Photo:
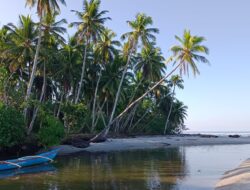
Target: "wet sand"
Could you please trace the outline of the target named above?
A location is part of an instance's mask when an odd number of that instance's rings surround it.
[[[178,136],[145,136],[143,137],[129,138],[113,139],[109,139],[105,142],[99,143],[91,143],[89,147],[85,148],[79,148],[73,147],[69,145],[64,145],[56,146],[61,148],[59,155],[67,155],[76,153],[81,152],[106,152],[123,151],[130,150],[151,149],[155,149],[171,147],[184,146],[191,146],[214,145],[223,145],[236,144],[234,145],[241,144],[250,144],[250,137],[231,138],[222,136],[216,137],[218,138],[212,137],[190,136],[182,136],[184,137]]]
[[[225,173],[223,177],[221,179],[216,185],[216,186],[215,190],[249,190],[250,188],[250,159],[244,161],[240,166],[235,169],[229,171]]]

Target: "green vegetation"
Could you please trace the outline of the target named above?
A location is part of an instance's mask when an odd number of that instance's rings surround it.
[[[161,134],[180,133],[185,127],[184,122],[187,116],[187,107],[177,99],[175,92],[176,88],[183,88],[183,81],[181,77],[191,69],[194,75],[199,74],[198,63],[209,63],[204,55],[208,54],[208,49],[203,44],[205,38],[191,35],[190,31],[185,30],[182,38],[175,36],[179,44],[171,48],[172,56],[164,59],[163,53],[156,43],[156,34],[160,31],[153,27],[153,21],[151,17],[141,13],[137,14],[134,20],[128,22],[131,31],[121,35],[121,41],[111,29],[106,28],[105,22],[110,19],[106,10],[100,10],[100,0],[83,0],[83,10],[73,11],[76,15],[76,22],[69,23],[68,27],[76,28],[75,33],[66,40],[67,32],[66,18],[58,21],[57,17],[60,12],[60,4],[65,4],[65,0],[26,0],[28,6],[37,8],[39,22],[35,23],[30,16],[20,15],[18,24],[12,23],[7,24],[0,29],[0,101],[4,105],[1,109],[0,146],[11,146],[18,143],[24,136],[33,134],[38,137],[41,144],[48,146],[59,143],[64,134],[86,133],[97,134],[92,141],[104,138],[111,132],[115,134]],[[173,75],[179,69],[180,75]],[[19,114],[23,111],[23,117]]]
[[[62,123],[57,119],[52,116],[47,116],[43,121],[38,133],[38,138],[42,145],[46,146],[50,146],[60,144],[61,139],[64,137],[64,127]]]
[[[25,130],[24,126],[25,126],[23,115],[13,107],[8,107],[1,105],[0,108],[0,147],[10,147],[19,144],[24,140],[25,136]]]

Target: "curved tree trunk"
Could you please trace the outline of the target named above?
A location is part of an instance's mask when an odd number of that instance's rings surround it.
[[[129,132],[133,131],[134,128],[135,130],[135,128],[145,117],[148,113],[148,111],[147,111],[141,116],[140,120],[139,118],[138,121],[131,127],[130,125]]]
[[[27,92],[25,97],[25,101],[26,101],[30,98],[32,87],[34,82],[35,74],[37,69],[39,53],[40,52],[42,36],[42,16],[40,19],[39,29],[39,33],[38,44],[37,44],[35,56],[33,65],[31,74],[27,89]],[[24,115],[26,119],[27,116],[27,108],[28,110],[27,105],[24,110]]]
[[[96,109],[96,105],[97,95],[99,87],[100,80],[102,75],[102,70],[100,70],[100,72],[96,86],[95,91],[93,103],[92,114],[92,123],[91,132],[93,132],[95,128],[95,123]]]
[[[43,79],[43,83],[42,90],[40,96],[39,103],[41,103],[43,99],[45,94],[46,84],[46,71],[45,62],[44,64]],[[28,134],[29,135],[33,129],[33,128],[35,121],[39,108],[40,107],[36,107],[34,110],[31,122],[30,123],[29,127],[27,132]]]
[[[61,109],[61,105],[63,101],[63,98],[64,94],[62,94],[60,100],[59,105],[56,116],[58,119],[60,114]],[[65,92],[65,94],[66,94],[66,93]]]
[[[132,107],[138,102],[144,98],[146,96],[158,86],[167,78],[173,74],[178,68],[182,63],[181,63],[177,65],[170,73],[166,75],[154,85],[141,96],[127,106],[125,110],[124,108],[124,111],[121,112],[114,120],[115,120],[121,117],[122,116]]]
[[[98,134],[93,138],[92,137],[91,142],[99,141],[97,140],[99,139],[103,139],[107,138],[107,135],[111,126],[114,122],[115,121],[125,114],[126,112],[138,102],[144,98],[149,93],[152,91],[159,85],[167,78],[173,74],[182,64],[182,62],[180,62],[170,73],[166,75],[154,85],[141,96],[127,106],[114,120],[110,121],[106,128]]]
[[[174,85],[172,94],[170,108],[168,113],[166,122],[164,130],[164,136],[166,133],[167,129],[169,121],[169,120],[172,110],[174,98],[175,89],[175,85]]]
[[[75,100],[75,104],[77,104],[79,100],[80,94],[82,88],[84,75],[85,72],[86,62],[87,53],[88,43],[89,45],[88,41],[88,39],[85,46],[84,55],[82,66],[81,79],[80,77],[79,87],[77,93],[76,99]]]
[[[106,139],[106,137],[108,133],[113,122],[113,120],[116,109],[118,102],[120,96],[121,90],[122,85],[125,78],[126,73],[128,68],[129,62],[130,64],[131,54],[129,54],[126,65],[125,66],[120,83],[119,82],[119,86],[116,94],[115,101],[113,107],[107,127],[103,128],[105,129],[93,138],[92,137],[91,142],[95,142],[100,140],[101,138],[101,140]]]

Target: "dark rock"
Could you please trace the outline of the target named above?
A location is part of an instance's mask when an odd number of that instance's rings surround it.
[[[218,136],[216,135],[212,135],[200,134],[199,136],[203,138],[218,138]]]
[[[78,134],[76,135],[71,135],[66,138],[62,140],[61,144],[67,145],[71,145],[78,148],[85,148],[89,146],[89,140],[95,135],[83,134]]]
[[[89,142],[87,141],[72,141],[72,144],[71,145],[78,148],[87,148],[89,146]]]
[[[101,143],[106,141],[108,139],[105,137],[99,137],[94,140],[91,141],[94,143]]]
[[[228,137],[233,138],[239,138],[241,136],[239,135],[228,135]]]

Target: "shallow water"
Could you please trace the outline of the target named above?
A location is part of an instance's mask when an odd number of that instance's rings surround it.
[[[200,146],[172,148],[158,150],[138,151],[131,151],[112,153],[90,154],[83,154],[74,156],[58,158],[53,165],[41,166],[16,173],[14,177],[10,177],[0,180],[0,189],[7,190],[29,190],[31,189],[40,190],[130,190],[208,190],[213,189],[216,182],[222,175],[226,171],[237,167],[241,162],[250,157],[250,145],[225,145],[221,146]],[[0,178],[14,175],[14,173],[0,173]]]

